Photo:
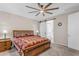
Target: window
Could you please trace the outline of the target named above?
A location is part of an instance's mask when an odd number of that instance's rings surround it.
[[[54,20],[49,20],[51,21],[41,22],[40,25],[40,36],[45,37],[46,37],[52,41],[53,43],[54,41],[54,30],[53,32],[54,28]]]

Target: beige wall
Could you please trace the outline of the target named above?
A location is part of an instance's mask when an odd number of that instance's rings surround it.
[[[65,15],[60,15],[55,17],[56,19],[54,21],[54,38],[55,44],[58,44],[67,46],[68,45],[68,41],[67,34],[68,33],[67,30],[68,26],[67,28],[68,21],[68,17],[65,13]],[[62,26],[58,26],[59,21],[60,22],[62,23]]]
[[[0,11],[0,37],[2,37],[2,32],[3,30],[7,30],[8,32],[7,36],[10,37],[12,36],[12,30],[19,30],[17,29],[22,30],[34,30],[34,33],[37,33],[35,32],[37,29],[37,22],[23,17],[12,14],[11,14],[4,12]]]

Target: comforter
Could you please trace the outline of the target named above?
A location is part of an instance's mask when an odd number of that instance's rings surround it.
[[[14,38],[14,43],[16,47],[18,50],[22,49],[23,50],[27,48],[27,47],[31,47],[32,46],[40,43],[48,40],[49,39],[38,36],[27,36],[29,37],[24,37]]]

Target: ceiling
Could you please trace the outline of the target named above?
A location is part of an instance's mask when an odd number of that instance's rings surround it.
[[[27,8],[26,6],[25,8],[26,5],[37,8],[39,9],[38,5],[35,3],[0,3],[0,11],[3,11],[14,14],[25,17],[31,19],[39,21],[44,20],[44,19],[52,17],[58,15],[66,13],[69,13],[74,12],[79,10],[79,4],[77,3],[54,3],[48,8],[59,7],[59,9],[57,10],[50,11],[54,14],[51,15],[49,14],[45,14],[45,16],[44,16],[41,14],[37,16],[34,15],[37,13],[27,13],[31,11],[35,11],[35,10]],[[45,4],[47,3],[42,3]]]

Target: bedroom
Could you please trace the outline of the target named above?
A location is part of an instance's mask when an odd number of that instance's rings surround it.
[[[70,55],[71,57],[72,55],[79,55],[79,51],[78,50],[79,50],[79,47],[77,46],[78,45],[78,36],[77,36],[78,35],[78,28],[75,27],[79,24],[77,22],[79,21],[77,20],[79,16],[78,15],[79,15],[79,8],[78,8],[79,7],[79,4],[78,3],[53,3],[51,4],[51,3],[47,3],[45,4],[45,3],[40,3],[41,6],[46,6],[46,5],[50,4],[50,6],[48,8],[55,8],[56,10],[51,10],[49,12],[47,11],[48,13],[45,13],[46,11],[42,10],[41,11],[34,10],[35,7],[36,9],[41,9],[42,7],[40,8],[38,3],[0,3],[0,39],[2,40],[0,41],[0,50],[1,51],[0,54],[1,56],[7,56],[8,55],[8,56],[20,56],[20,55],[24,55],[25,54],[26,55],[35,55],[38,54],[38,56],[63,56],[64,55],[64,56]],[[22,52],[22,50],[18,53],[18,51],[17,51],[16,46],[15,46],[16,44],[14,44],[14,37],[16,37],[17,35],[22,36],[22,35],[29,36],[25,34],[29,34],[30,33],[31,38],[33,38],[31,35],[31,34],[36,36],[35,36],[33,40],[35,40],[35,38],[39,38],[41,40],[40,38],[44,38],[44,39],[50,39],[47,41],[48,42],[47,45],[45,44],[45,45],[40,46],[40,48],[39,47],[35,49],[33,49],[31,52],[30,51],[28,53]],[[35,54],[36,51],[39,51],[42,52],[42,53],[39,54],[37,53]],[[77,31],[75,32],[75,35],[73,33],[74,33],[74,30]],[[9,42],[7,43],[7,40],[9,40]],[[42,49],[44,50],[44,52],[42,52]],[[30,8],[30,7],[34,7],[34,8]],[[36,11],[32,13],[32,11]],[[29,6],[29,7],[26,7],[26,6]],[[75,21],[73,19],[76,19]],[[73,21],[70,21],[70,20],[73,20]],[[76,22],[73,24],[73,22]],[[73,29],[73,27],[76,29]],[[15,30],[15,33],[13,32]],[[73,33],[71,33],[71,31],[73,32]],[[71,37],[71,34],[72,34],[72,37]],[[45,43],[45,40],[43,44]],[[46,49],[46,48],[49,48],[49,49]],[[72,28],[71,26],[73,26]],[[71,29],[73,29],[72,31]],[[18,33],[20,33],[19,35]],[[45,47],[44,49],[43,47]],[[10,50],[8,50],[10,48]],[[20,37],[20,38],[22,38]],[[72,39],[72,38],[74,38]],[[69,41],[69,40],[71,40]],[[7,45],[9,45],[7,46]],[[45,50],[47,50],[45,51]],[[46,7],[47,8],[47,7]],[[44,14],[43,13],[44,13]],[[14,34],[13,33],[14,33]],[[75,40],[74,40],[75,39]],[[16,41],[16,40],[15,40]],[[36,44],[35,44],[36,45]],[[46,46],[45,46],[46,45]],[[32,48],[31,49],[32,49]],[[53,52],[53,53],[52,53]]]

